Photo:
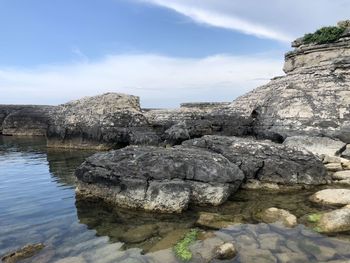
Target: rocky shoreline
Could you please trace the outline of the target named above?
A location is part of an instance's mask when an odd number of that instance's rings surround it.
[[[46,136],[48,147],[84,149],[112,150],[95,154],[87,159],[76,170],[77,186],[76,193],[78,198],[99,198],[120,207],[165,213],[181,213],[191,205],[218,206],[222,204],[240,188],[280,190],[289,188],[325,185],[350,185],[350,30],[346,30],[343,36],[332,44],[310,44],[294,43],[295,50],[286,54],[284,70],[287,74],[228,103],[185,103],[178,109],[171,110],[155,109],[141,109],[138,96],[110,93],[81,99],[57,106],[32,106],[0,105],[0,131],[3,135],[32,136]],[[350,231],[350,192],[345,189],[327,189],[314,194],[309,200],[318,204],[331,206],[334,210],[309,218],[317,231],[328,233]],[[260,216],[270,223],[281,222],[285,225],[296,226],[296,219],[289,212],[272,207]]]

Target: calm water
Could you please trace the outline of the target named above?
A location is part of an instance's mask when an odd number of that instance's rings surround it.
[[[108,207],[101,202],[83,201],[76,201],[74,189],[74,170],[85,158],[94,153],[87,151],[67,151],[49,150],[45,147],[46,143],[45,138],[26,138],[0,137],[0,256],[30,243],[42,242],[46,246],[36,257],[23,262],[54,262],[59,259],[67,257],[81,256],[88,262],[120,262],[124,259],[136,258],[142,260],[143,254],[171,247],[188,229],[193,228],[200,212],[213,212],[221,214],[225,220],[246,224],[257,224],[258,220],[255,215],[264,209],[274,206],[289,210],[297,216],[300,223],[306,223],[305,217],[311,213],[328,210],[328,208],[316,207],[308,201],[308,196],[316,191],[315,189],[301,192],[277,194],[247,191],[240,191],[232,200],[217,208],[202,208],[194,207],[184,214],[178,215],[158,215],[131,211]],[[349,235],[345,233],[334,237],[350,242]],[[334,240],[327,237],[320,236],[326,240]],[[296,240],[298,239],[299,232],[295,232]],[[340,258],[348,258],[343,254]],[[202,228],[203,232],[209,229]],[[310,255],[310,260],[315,256]]]

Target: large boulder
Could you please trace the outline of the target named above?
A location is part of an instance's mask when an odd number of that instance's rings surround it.
[[[135,96],[113,93],[107,93],[93,97],[87,97],[58,106],[52,114],[47,135],[49,147],[85,148],[108,149],[133,144],[154,144],[158,143],[158,137],[149,126],[148,122],[141,110],[139,104],[139,98]]]
[[[350,231],[350,206],[346,206],[346,207],[328,212],[321,215],[319,220],[317,223],[317,230],[321,232],[331,233],[342,232]]]
[[[319,191],[314,194],[310,198],[311,201],[322,205],[328,205],[339,206],[350,205],[350,189],[326,189]]]
[[[131,146],[118,150],[96,154],[88,158],[76,171],[78,181],[77,192],[78,196],[85,196],[100,197],[118,206],[163,212],[180,212],[186,209],[190,203],[216,205],[222,204],[240,185],[244,177],[241,170],[222,155],[197,149],[188,149],[183,147],[169,148],[160,148],[148,146]]]
[[[316,185],[325,183],[326,177],[326,171],[321,161],[310,152],[289,147],[269,141],[261,141],[249,138],[245,138],[221,136],[204,136],[200,138],[186,141],[182,144],[187,147],[193,147],[205,149],[218,153],[224,156],[233,163],[239,166],[244,173],[247,179],[256,179],[260,181],[277,183],[282,184],[312,184]]]
[[[275,78],[268,83],[236,99],[230,106],[244,116],[252,116],[254,120],[254,133],[258,136],[279,141],[283,141],[286,137],[298,135],[325,136],[332,138],[337,138],[347,143],[350,141],[350,37],[344,37],[333,43],[319,45],[315,44],[303,45],[297,45],[295,50],[286,54],[284,70],[287,75]]]

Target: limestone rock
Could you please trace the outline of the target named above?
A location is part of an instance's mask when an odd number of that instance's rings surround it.
[[[350,145],[349,143],[346,147],[346,148],[341,154],[342,157],[350,159]]]
[[[339,180],[345,180],[350,179],[350,171],[348,170],[344,171],[340,171],[336,172],[332,175],[332,179]]]
[[[332,233],[350,231],[350,208],[348,207],[344,207],[346,208],[339,209],[326,213],[322,214],[320,219],[318,223],[317,224],[318,229],[322,232]]]
[[[274,143],[270,141],[259,141],[254,139],[222,136],[203,136],[202,138],[185,141],[182,145],[188,147],[192,147],[204,149],[223,155],[229,160],[239,166],[244,173],[247,179],[256,179],[260,181],[273,183],[286,184],[321,184],[325,182],[326,176],[326,171],[321,161],[311,153],[306,151],[302,151],[282,145]]]
[[[268,223],[280,223],[286,227],[293,227],[297,225],[297,220],[296,216],[295,216],[288,211],[283,209],[280,209],[272,207],[273,208],[269,208],[262,212],[259,216],[263,222]]]
[[[340,141],[325,137],[302,136],[291,136],[293,137],[289,137],[282,143],[290,147],[294,147],[300,149],[304,148],[305,149],[317,155],[324,155],[333,156],[337,155],[345,148],[346,144]]]
[[[107,149],[132,144],[157,144],[160,140],[149,125],[147,120],[141,111],[139,104],[139,98],[135,96],[113,93],[107,93],[102,95],[91,97],[87,97],[58,106],[52,114],[50,120],[48,131],[48,147],[84,148]]]
[[[77,194],[83,196],[95,196],[100,197],[121,207],[136,208],[153,211],[168,212],[180,212],[187,208],[189,203],[212,205],[222,204],[240,185],[244,177],[242,171],[234,164],[221,155],[198,149],[179,147],[171,148],[160,148],[148,146],[131,146],[118,150],[96,154],[88,158],[76,171],[78,181]]]
[[[326,189],[317,192],[313,195],[310,198],[311,201],[317,203],[325,205],[328,205],[341,206],[350,204],[350,190],[348,189]]]
[[[318,45],[307,45],[295,44],[296,49],[286,54],[284,70],[287,75],[272,79],[269,83],[254,90],[236,99],[230,106],[243,116],[250,116],[254,118],[253,131],[259,137],[268,138],[278,141],[282,141],[289,136],[304,135],[334,138],[350,144],[350,124],[349,120],[350,112],[350,38],[345,37],[334,43]]]
[[[218,247],[215,252],[217,258],[221,260],[227,260],[231,259],[235,257],[237,253],[237,251],[234,245],[234,244],[227,242]]]

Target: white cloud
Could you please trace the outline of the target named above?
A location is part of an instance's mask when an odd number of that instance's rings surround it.
[[[121,92],[140,96],[143,107],[176,107],[180,102],[199,101],[231,101],[236,97],[268,81],[271,77],[282,74],[282,61],[267,58],[267,56],[236,56],[220,55],[199,59],[175,58],[149,54],[140,54],[138,55],[126,55],[110,56],[100,61],[94,62],[82,62],[68,65],[44,66],[29,70],[25,69],[0,69],[0,86],[1,96],[0,103],[11,103],[56,104],[61,103],[84,96],[100,94],[106,92]]]
[[[339,20],[349,18],[350,1],[345,0],[263,0],[189,0],[138,0],[171,9],[192,19],[196,22],[218,27],[239,31],[244,33],[285,42],[288,42],[297,37],[302,35],[307,32],[312,31],[322,26],[335,24]]]

